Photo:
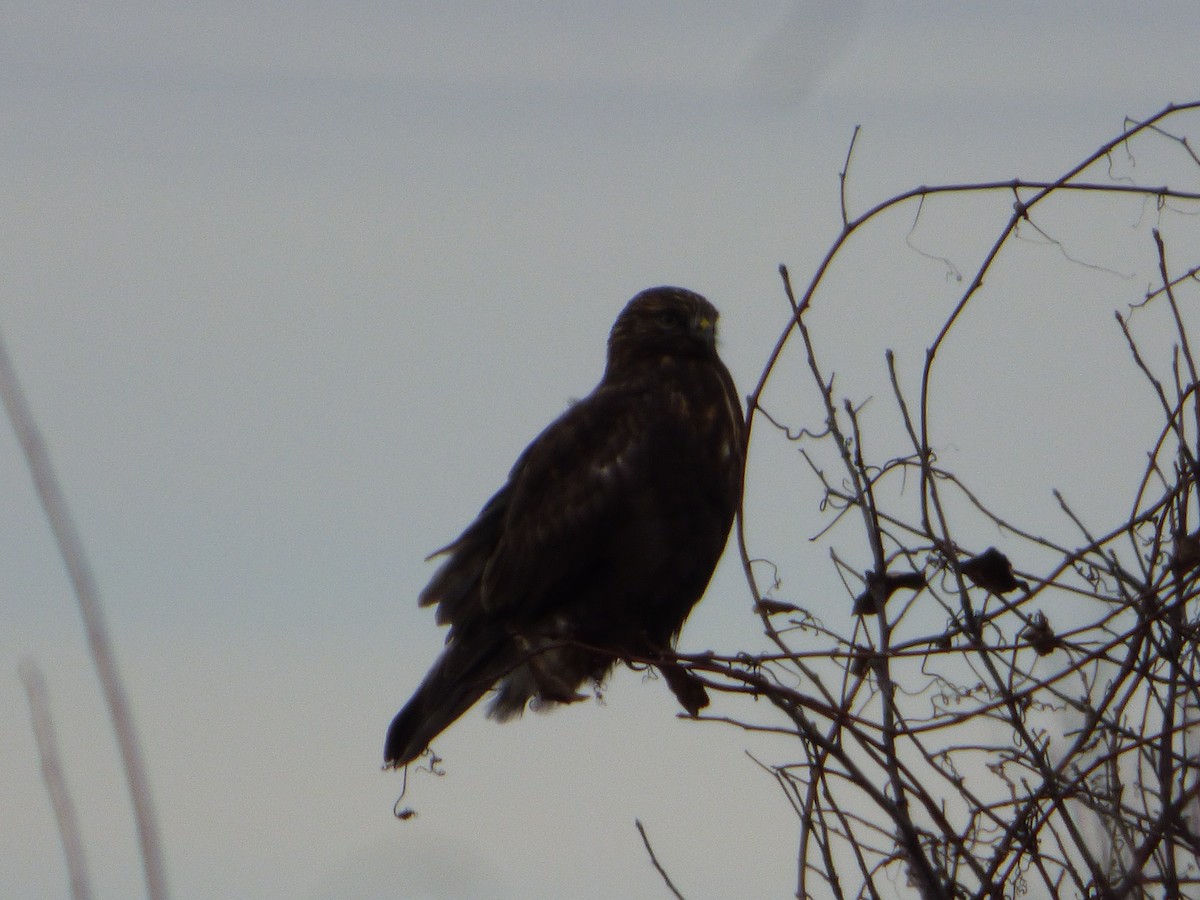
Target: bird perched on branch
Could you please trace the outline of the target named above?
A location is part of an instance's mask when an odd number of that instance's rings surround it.
[[[636,295],[619,315],[609,336],[606,369],[598,386],[539,434],[518,459],[506,483],[459,538],[435,554],[448,556],[419,597],[421,606],[437,605],[437,622],[451,626],[443,653],[391,725],[385,742],[385,763],[399,768],[419,756],[432,740],[494,687],[487,714],[502,721],[520,715],[531,700],[539,707],[581,700],[580,686],[601,681],[619,660],[652,661],[682,704],[693,716],[709,702],[703,685],[674,661],[672,647],[689,613],[704,592],[725,545],[739,501],[745,452],[741,405],[732,380],[716,349],[717,310],[702,296],[676,287],[657,287]]]

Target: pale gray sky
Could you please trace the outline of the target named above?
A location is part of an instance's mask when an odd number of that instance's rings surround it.
[[[672,282],[706,293],[723,312],[723,352],[744,393],[751,388],[787,313],[774,267],[784,261],[803,282],[838,231],[837,177],[854,124],[863,125],[848,196],[855,211],[919,183],[1057,175],[1135,117],[1198,95],[1200,7],[1193,3],[859,3],[348,4],[7,4],[0,12],[0,325],[45,433],[97,572],[153,781],[175,897],[664,897],[632,823],[640,817],[688,897],[787,896],[793,890],[795,818],[743,749],[780,761],[797,751],[710,725],[679,722],[664,687],[621,672],[605,700],[499,727],[472,713],[437,742],[450,775],[410,778],[411,822],[391,818],[400,777],[378,771],[385,727],[440,647],[442,633],[414,599],[433,569],[421,559],[467,524],[533,434],[599,378],[610,321],[636,290]],[[9,429],[1,429],[0,489],[9,500],[0,530],[0,896],[63,897],[67,885],[30,735],[16,661],[30,654],[44,667],[99,897],[137,896],[142,882],[120,768],[69,589]],[[1064,412],[1019,373],[1084,334],[1095,339],[1077,365],[1103,402],[1071,404],[1081,426],[1109,413],[1113,300],[1100,299],[1088,320],[1030,293],[1041,274],[1001,271],[989,286],[1002,301],[975,323],[984,347],[1011,328],[1013,350],[979,363],[981,382],[1011,375],[1015,401],[981,419],[963,382],[964,421],[947,424],[947,439],[967,461],[1004,434],[1037,432]],[[876,377],[884,346],[920,347],[957,287],[937,264],[903,247],[912,211],[896,216],[879,246],[831,277],[828,305],[813,312],[831,345]],[[751,536],[784,564],[788,590],[831,617],[844,614],[825,548],[806,542],[819,526],[816,488],[787,447],[760,450],[796,468],[750,484]],[[726,565],[683,635],[684,648],[755,648],[760,634],[736,565]],[[966,267],[994,227],[963,236],[944,223],[913,241]],[[798,422],[820,424],[814,396],[798,376],[775,399]],[[1010,472],[1027,472],[1055,442],[1014,444]],[[1118,467],[1139,449],[1096,440],[1096,465]],[[959,216],[1003,223],[1007,200]],[[1095,290],[1128,291],[1130,282],[1109,276]],[[1044,503],[1042,482],[1013,502]]]

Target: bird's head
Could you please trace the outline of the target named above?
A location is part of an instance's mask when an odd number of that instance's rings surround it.
[[[661,362],[675,358],[715,358],[718,312],[712,304],[699,294],[678,287],[658,287],[645,290],[634,297],[621,312],[612,329],[608,344],[608,372],[638,364]]]

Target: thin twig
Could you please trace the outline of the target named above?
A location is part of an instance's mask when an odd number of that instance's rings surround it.
[[[92,894],[87,869],[84,848],[75,807],[67,787],[59,754],[57,740],[50,711],[47,688],[40,669],[32,659],[24,659],[19,666],[19,673],[27,695],[31,718],[31,724],[40,759],[42,775],[52,807],[62,846],[71,888],[71,895],[74,900],[90,900]]]
[[[843,227],[848,227],[850,222],[848,211],[846,195],[846,189],[850,166],[855,144],[860,133],[861,125],[856,124],[850,140],[842,170],[839,173],[839,191],[840,205]]]
[[[678,900],[686,900],[673,883],[665,870],[660,863],[651,845],[641,821],[635,818],[635,825],[641,837],[644,846],[654,867],[662,878],[664,883],[667,887]]]

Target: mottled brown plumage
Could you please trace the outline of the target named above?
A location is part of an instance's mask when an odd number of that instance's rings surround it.
[[[417,757],[436,736],[494,687],[488,715],[504,720],[520,714],[531,700],[540,705],[574,702],[582,685],[600,680],[622,659],[661,659],[658,667],[683,706],[694,714],[708,702],[702,686],[670,661],[670,650],[690,610],[701,597],[725,545],[738,502],[744,458],[742,410],[734,385],[715,348],[717,310],[703,297],[680,288],[660,287],[642,292],[627,304],[612,328],[604,377],[592,393],[571,407],[536,438],[518,459],[507,482],[457,540],[437,553],[449,555],[420,596],[421,605],[438,605],[437,621],[450,626],[446,649],[388,730],[384,761],[398,767]]]

